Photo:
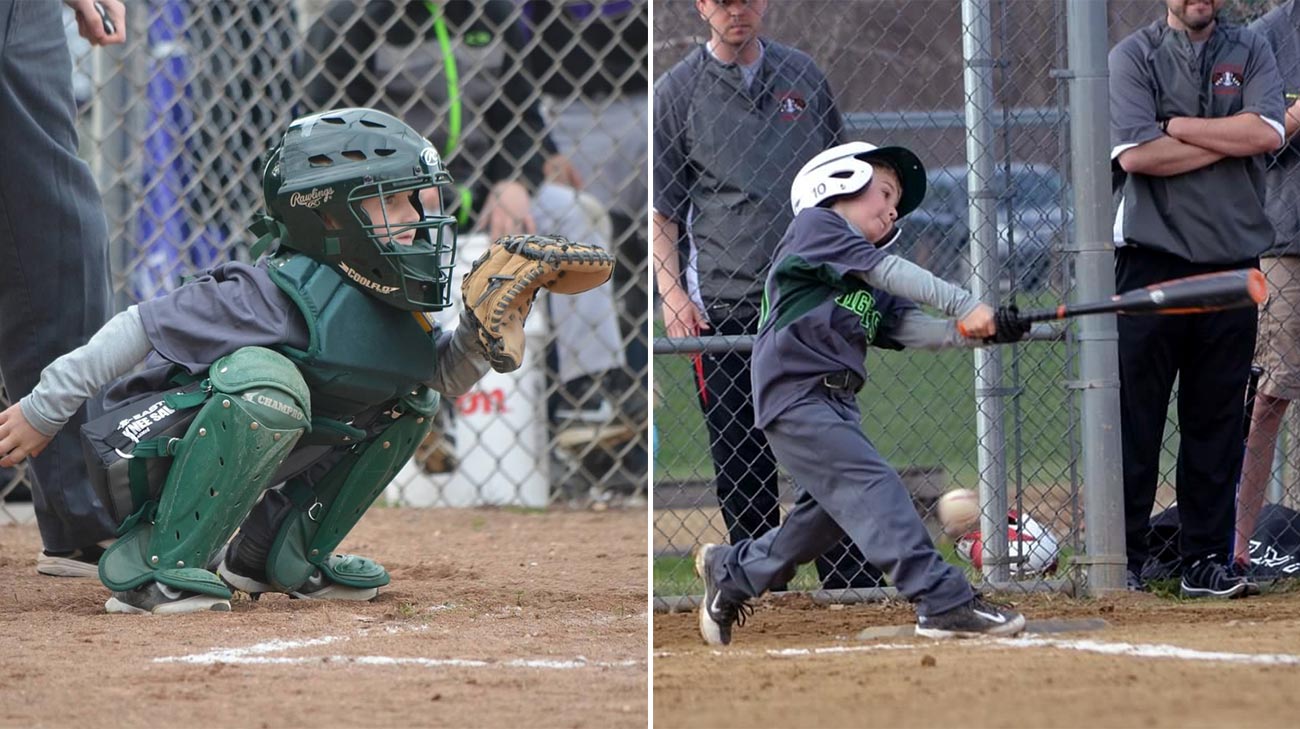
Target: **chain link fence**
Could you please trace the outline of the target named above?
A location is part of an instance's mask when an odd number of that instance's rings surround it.
[[[164,294],[219,261],[246,260],[255,237],[244,228],[262,207],[260,176],[268,148],[296,116],[338,107],[371,106],[404,119],[438,146],[456,181],[456,209],[462,232],[456,280],[488,243],[486,205],[490,197],[522,191],[521,218],[530,216],[539,231],[603,246],[615,252],[618,262],[613,282],[579,297],[542,298],[529,323],[527,362],[510,376],[491,373],[474,390],[443,407],[444,422],[388,490],[391,503],[423,505],[506,504],[528,506],[644,503],[647,478],[646,165],[648,6],[640,0],[610,2],[271,0],[211,3],[193,0],[143,0],[128,4],[128,42],[93,52],[78,36],[69,11],[68,36],[73,51],[81,149],[99,183],[109,224],[112,286],[117,309]],[[0,471],[6,504],[25,496],[24,471]],[[449,327],[457,321],[454,309],[438,315]]]
[[[928,194],[920,209],[902,221],[897,252],[992,303],[1042,309],[1068,300],[1076,285],[1067,60],[1067,2],[1024,0],[961,3],[908,0],[767,3],[761,35],[805,52],[825,74],[845,123],[841,140],[907,146],[919,154],[928,172]],[[934,353],[872,350],[867,359],[868,381],[859,396],[865,431],[882,456],[900,472],[944,557],[966,568],[973,579],[1015,590],[1076,590],[1084,582],[1081,406],[1080,343],[1077,325],[1036,328],[1029,342],[993,349]],[[654,592],[659,609],[687,604],[702,591],[689,556],[696,545],[756,535],[776,524],[793,499],[793,485],[759,446],[718,424],[750,422],[746,366],[755,318],[727,330],[728,337],[669,338],[663,323],[670,314],[658,309],[655,334],[656,465],[654,483]],[[788,587],[831,599],[860,599],[889,593],[878,571],[861,565],[842,545],[800,571]],[[708,39],[710,30],[692,1],[655,0],[653,73],[656,80]],[[769,236],[729,242],[753,257],[768,260],[787,223],[789,179],[820,145],[779,167],[784,180],[750,202],[773,219]],[[1007,537],[942,534],[935,507],[941,494],[961,487],[982,494],[984,533],[1016,526]],[[684,237],[679,259],[711,320],[750,301],[709,309],[721,266]],[[1162,2],[1112,0],[1107,4],[1109,45],[1165,15]],[[1176,414],[1170,409],[1156,513],[1173,505],[1178,431]],[[788,152],[774,132],[743,151],[748,164]],[[1229,2],[1223,12],[1234,19],[1256,17],[1271,2]],[[1269,498],[1283,500],[1283,486],[1297,473],[1293,457],[1280,468]],[[757,107],[769,92],[777,102],[787,90],[760,87],[750,92]],[[1289,454],[1297,428],[1282,438]],[[971,552],[989,557],[976,568]]]

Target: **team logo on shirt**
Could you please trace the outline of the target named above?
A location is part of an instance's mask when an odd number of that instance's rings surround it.
[[[1239,65],[1225,64],[1215,65],[1211,76],[1213,89],[1215,94],[1239,94],[1244,81],[1243,67]]]
[[[869,291],[863,290],[856,290],[841,295],[834,300],[836,304],[856,314],[859,318],[868,342],[874,341],[882,316],[875,306],[875,299]]]
[[[798,91],[792,90],[775,92],[778,113],[782,121],[795,121],[807,107],[807,101]]]

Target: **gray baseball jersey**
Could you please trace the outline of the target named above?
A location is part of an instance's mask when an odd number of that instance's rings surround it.
[[[1244,28],[1220,23],[1205,44],[1193,44],[1185,32],[1171,30],[1163,19],[1121,40],[1109,53],[1112,157],[1126,149],[1161,137],[1160,120],[1176,117],[1222,118],[1242,113],[1254,113],[1278,126],[1284,116],[1283,95],[1273,54],[1262,37]],[[1123,243],[1162,251],[1196,263],[1232,263],[1256,258],[1273,243],[1273,229],[1264,213],[1264,154],[1250,157],[1231,157],[1183,174],[1162,177],[1130,173],[1124,186]]]
[[[307,348],[309,337],[306,325],[295,304],[271,280],[265,269],[231,261],[166,295],[140,304],[139,309],[146,334],[154,349],[145,361],[145,369],[116,381],[105,393],[105,406],[110,409],[141,396],[165,390],[175,365],[192,374],[199,374],[220,357],[246,346],[272,346],[284,344],[301,349]]]
[[[1275,241],[1263,255],[1269,256],[1300,255],[1300,147],[1293,136],[1279,152],[1270,158],[1266,176],[1267,195],[1265,209],[1274,227]],[[1300,93],[1300,3],[1289,0],[1247,26],[1266,39],[1273,50],[1286,99],[1285,103],[1288,107]]]
[[[904,313],[917,307],[913,302],[868,286],[861,278],[888,257],[837,213],[827,209],[815,208],[802,211],[792,222],[777,247],[764,290],[764,317],[753,351],[753,378],[756,425],[764,427],[827,376],[847,370],[866,380],[865,358],[868,345],[898,350],[903,346],[890,335]]]
[[[746,85],[741,67],[716,60],[703,46],[694,50],[654,84],[654,210],[683,226],[691,241],[691,259],[686,274],[692,291],[706,308],[718,303],[757,302],[766,268],[781,232],[790,222],[789,192],[792,180],[804,162],[841,138],[842,121],[825,78],[809,56],[792,48],[764,39],[762,61],[753,85]]]

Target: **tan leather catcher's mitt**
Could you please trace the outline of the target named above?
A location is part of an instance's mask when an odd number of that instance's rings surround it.
[[[513,371],[521,365],[524,349],[524,324],[539,289],[544,288],[559,294],[579,294],[603,284],[612,275],[614,260],[612,254],[597,246],[571,242],[560,236],[521,235],[499,238],[473,265],[462,281],[462,295],[466,312],[477,330],[477,336],[493,369],[499,372]]]

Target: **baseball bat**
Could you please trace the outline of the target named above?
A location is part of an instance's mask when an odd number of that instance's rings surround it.
[[[1029,323],[1065,319],[1083,315],[1107,313],[1132,314],[1162,314],[1167,315],[1211,312],[1259,305],[1268,298],[1268,289],[1264,275],[1258,269],[1240,269],[1192,276],[1166,281],[1112,296],[1105,300],[1076,304],[1062,304],[1054,308],[1022,311],[1018,316],[1021,321]],[[965,328],[958,324],[959,331],[966,337]]]

